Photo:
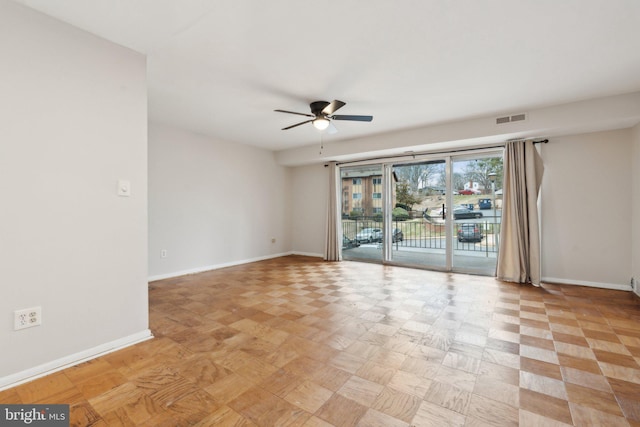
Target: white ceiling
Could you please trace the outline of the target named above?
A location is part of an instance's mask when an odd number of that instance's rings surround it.
[[[375,116],[371,123],[337,121],[338,134],[323,136],[326,142],[479,117],[521,112],[541,107],[640,90],[640,1],[636,0],[360,0],[326,0],[321,2],[282,0],[14,0],[148,56],[149,118],[228,141],[277,150],[316,144],[320,135],[310,124],[282,132],[280,128],[302,121],[304,117],[273,112],[275,108],[308,113],[310,101],[339,99],[348,103],[338,114],[365,114]]]

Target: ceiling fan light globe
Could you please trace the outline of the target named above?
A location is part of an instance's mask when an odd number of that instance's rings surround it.
[[[325,118],[318,118],[312,121],[312,123],[315,128],[319,130],[324,130],[328,128],[329,124],[329,120]]]

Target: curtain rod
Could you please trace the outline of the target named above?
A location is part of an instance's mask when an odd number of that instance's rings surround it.
[[[390,159],[415,156],[420,155],[430,155],[435,154],[454,153],[472,151],[483,149],[504,148],[504,144],[499,145],[491,146],[485,146],[481,147],[464,149],[452,150],[447,150],[430,152],[408,153],[401,154],[397,155],[374,157],[345,162],[336,162],[336,165],[344,165],[354,163],[365,162],[375,160],[379,160]],[[545,140],[533,141],[533,144],[543,143],[547,143],[550,141],[547,139],[543,139]],[[328,164],[324,164],[324,167],[328,167]]]

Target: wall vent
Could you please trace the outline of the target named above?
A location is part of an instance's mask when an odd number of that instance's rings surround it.
[[[496,124],[502,124],[526,120],[526,115],[525,113],[521,113],[519,114],[515,114],[513,115],[496,118]]]

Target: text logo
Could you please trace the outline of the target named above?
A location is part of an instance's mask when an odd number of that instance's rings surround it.
[[[63,404],[44,405],[46,404],[36,405],[4,404],[0,404],[0,427],[20,426],[57,427],[69,427],[69,405]]]

